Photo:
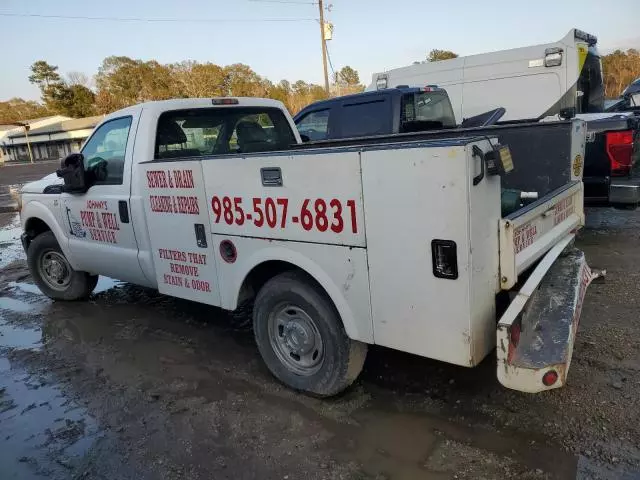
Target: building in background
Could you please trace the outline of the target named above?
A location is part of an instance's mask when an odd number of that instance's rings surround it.
[[[8,149],[4,148],[6,143],[10,143],[8,137],[13,134],[24,133],[26,126],[30,130],[35,129],[66,120],[70,120],[70,117],[59,115],[52,115],[54,116],[43,117],[11,123],[8,123],[0,125],[0,163],[11,160],[8,156]]]
[[[0,125],[0,146],[2,145],[4,139],[10,132],[16,128],[15,126],[11,125]],[[0,161],[0,165],[5,162],[5,154],[4,156],[5,151],[4,149],[0,147]]]
[[[24,127],[16,127],[6,133],[0,140],[0,147],[4,160],[8,162],[25,161],[30,161],[29,146],[34,161],[53,160],[61,159],[73,152],[78,152],[84,142],[92,132],[95,126],[102,120],[104,116],[96,116],[77,119],[61,116],[57,116],[44,119],[25,121],[29,126],[28,132]]]

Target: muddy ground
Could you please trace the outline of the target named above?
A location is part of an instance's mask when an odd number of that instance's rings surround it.
[[[63,303],[49,301],[33,286],[19,244],[19,222],[14,214],[0,214],[0,478],[157,479],[497,479],[640,478],[640,273],[640,212],[592,209],[579,242],[593,267],[608,269],[607,282],[593,285],[588,290],[567,388],[533,396],[502,389],[496,380],[494,355],[476,369],[466,369],[381,348],[371,348],[364,372],[354,386],[338,399],[318,400],[294,393],[276,383],[259,358],[246,317],[229,315],[221,310],[162,296],[144,289],[103,279],[89,302]]]

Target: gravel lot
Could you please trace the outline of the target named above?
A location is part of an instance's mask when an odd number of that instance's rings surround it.
[[[493,354],[476,369],[466,369],[381,348],[373,348],[357,385],[335,400],[319,400],[293,393],[275,382],[261,362],[245,317],[233,316],[214,308],[170,298],[133,286],[103,279],[90,302],[53,303],[32,285],[19,244],[19,222],[14,214],[0,214],[0,478],[193,479],[412,479],[485,478],[563,479],[576,478],[640,478],[640,297],[637,292],[640,284],[640,212],[592,208],[579,242],[593,267],[607,269],[607,281],[592,285],[588,290],[567,388],[534,396],[502,389],[495,377],[495,358]],[[30,172],[15,180],[4,166],[0,171],[0,185],[25,182]]]

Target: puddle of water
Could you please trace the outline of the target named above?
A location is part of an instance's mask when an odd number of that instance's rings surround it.
[[[18,313],[26,313],[34,311],[38,307],[23,301],[9,297],[0,297],[0,310],[3,310]]]
[[[8,285],[10,288],[22,291],[22,292],[37,295],[44,295],[37,286],[33,284],[21,282],[15,282],[13,281],[8,283]]]
[[[381,416],[377,418],[370,417],[361,419],[363,427],[355,443],[355,450],[354,455],[363,466],[364,471],[370,475],[376,475],[380,472],[394,472],[394,478],[405,480],[428,477],[428,473],[425,464],[438,439],[433,430],[433,426],[410,415],[397,414]]]
[[[99,293],[103,292],[112,288],[119,287],[125,285],[125,282],[121,282],[121,281],[106,277],[101,276],[95,289],[93,293]]]
[[[106,277],[101,276],[93,293],[100,293],[108,290],[112,288],[116,288],[127,284],[126,283]],[[29,283],[12,281],[8,283],[9,287],[15,290],[19,290],[22,292],[42,296],[44,295],[36,285]]]
[[[6,323],[4,324],[0,324],[0,347],[22,349],[37,349],[40,347],[42,339],[42,332],[38,329],[32,329],[17,327]]]
[[[0,268],[3,268],[15,260],[25,257],[21,244],[20,239],[21,232],[19,216],[17,214],[7,227],[0,229]]]
[[[54,479],[70,478],[70,466],[78,465],[101,433],[94,419],[84,409],[65,397],[58,386],[49,384],[47,379],[29,374],[20,368],[0,372],[0,422],[2,429],[0,440],[0,465],[2,465],[2,478],[34,478],[40,475]]]
[[[530,438],[499,433],[420,414],[365,410],[354,415],[354,419],[361,425],[358,429],[337,437],[335,447],[350,459],[355,459],[366,474],[375,477],[384,472],[393,472],[393,479],[410,480],[421,478],[449,478],[458,471],[482,472],[485,478],[499,478],[505,467],[533,472],[537,467],[553,473],[559,478],[569,478],[575,474],[576,458],[558,448],[547,446],[542,443],[535,448],[531,447]],[[342,443],[350,436],[346,446]]]

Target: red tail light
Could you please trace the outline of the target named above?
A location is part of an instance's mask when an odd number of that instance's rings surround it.
[[[554,370],[549,370],[543,375],[542,382],[545,386],[549,387],[556,383],[558,379],[558,373]]]
[[[521,330],[521,325],[519,321],[513,323],[510,330],[510,339],[512,344],[513,344],[516,348],[519,342]]]
[[[611,164],[611,176],[624,176],[629,175],[632,165],[633,135],[633,130],[628,130],[624,131],[610,132],[606,133],[606,148]]]
[[[507,359],[507,363],[511,363],[515,354],[516,347],[517,347],[520,339],[521,329],[521,319],[519,318],[513,322],[509,330],[510,340],[508,348]]]

